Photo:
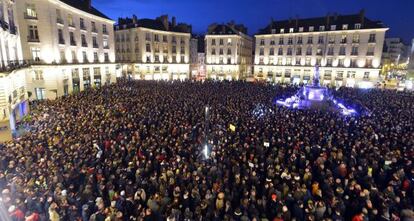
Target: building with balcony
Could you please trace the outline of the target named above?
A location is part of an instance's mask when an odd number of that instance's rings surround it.
[[[52,99],[91,87],[98,87],[106,83],[114,82],[116,78],[115,50],[113,26],[114,22],[91,5],[91,0],[18,0],[16,4],[16,16],[18,21],[21,40],[23,63],[30,65],[31,69],[30,74],[26,77],[27,89],[34,96],[30,99]]]
[[[176,23],[175,17],[173,17],[171,23],[168,19],[168,15],[163,15],[154,19],[138,19],[135,15],[131,18],[120,18],[115,26],[116,61],[121,65],[123,75],[127,75],[136,79],[157,80],[182,80],[190,78],[190,50],[191,26],[184,23]]]
[[[315,66],[319,66],[321,75],[320,82],[324,85],[358,87],[373,87],[380,79],[380,65],[383,48],[385,33],[388,29],[380,21],[373,21],[365,17],[365,13],[362,10],[359,14],[347,15],[329,15],[322,17],[303,19],[293,19],[281,21],[273,21],[256,35],[254,75],[256,79],[297,84],[310,82],[312,77]]]
[[[16,119],[19,120],[27,113],[28,109],[27,98],[28,100],[27,91],[27,86],[25,81],[26,71],[22,62],[23,58],[21,47],[21,43],[18,28],[18,22],[16,18],[16,2],[8,0],[0,0],[0,81],[0,123],[9,119],[14,124],[9,124],[14,127]]]
[[[247,29],[242,25],[237,25],[232,22],[225,24],[213,24],[208,27],[208,32],[205,38],[205,43],[206,69],[207,78],[221,80],[234,80],[245,79],[251,75],[252,67],[252,57],[253,39],[247,35]]]

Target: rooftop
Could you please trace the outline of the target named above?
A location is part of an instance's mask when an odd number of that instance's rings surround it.
[[[345,30],[364,29],[368,29],[385,28],[381,21],[373,21],[365,17],[365,11],[361,10],[359,14],[345,15],[337,15],[339,14],[328,15],[324,17],[319,17],[302,19],[296,18],[287,20],[277,21],[271,21],[269,25],[259,31],[258,35],[271,34],[276,34],[289,33],[292,27],[294,31],[299,33],[299,28],[304,28],[300,32],[311,32],[310,27],[314,27],[314,31],[335,31],[331,29],[331,25],[336,25],[335,30]],[[319,30],[320,26],[324,26],[324,30]],[[357,29],[356,24],[361,24]],[[342,27],[347,24],[346,28]],[[280,31],[284,28],[284,32]]]
[[[59,0],[62,2],[68,5],[93,15],[106,19],[112,20],[104,14],[95,8],[91,5],[91,0]]]
[[[172,17],[172,22],[168,21],[168,15],[163,15],[154,19],[146,19],[148,18],[138,19],[134,14],[132,18],[126,17],[128,18],[120,18],[119,17],[118,22],[115,26],[116,31],[117,30],[132,29],[130,28],[142,27],[155,30],[175,32],[182,33],[191,33],[192,29],[191,25],[190,25],[183,23],[178,23],[177,25],[175,17]]]
[[[243,34],[247,35],[247,29],[244,25],[240,24],[235,24],[234,22],[230,22],[226,24],[215,24],[217,23],[211,24],[208,28],[208,34],[211,35],[238,35]]]

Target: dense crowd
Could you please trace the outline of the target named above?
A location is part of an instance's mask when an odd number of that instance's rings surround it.
[[[413,205],[414,177],[414,98],[413,93],[375,90],[340,89],[334,93],[338,98],[366,108],[370,113],[357,116],[344,116],[334,112],[311,110],[292,110],[274,105],[275,98],[293,94],[298,88],[240,82],[149,82],[120,80],[117,84],[89,90],[52,101],[39,102],[32,110],[28,123],[32,131],[19,139],[0,145],[0,219],[16,221],[59,221],[200,220],[272,221],[277,220],[353,220],[395,220],[414,221]],[[206,155],[203,151],[205,140],[205,107],[209,107],[208,146],[211,152]]]

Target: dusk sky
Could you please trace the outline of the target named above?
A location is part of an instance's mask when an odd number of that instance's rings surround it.
[[[390,29],[386,34],[391,37],[402,37],[406,43],[409,43],[414,36],[414,0],[92,0],[94,6],[101,11],[110,17],[115,20],[119,17],[124,17],[136,14],[140,18],[154,18],[162,14],[169,14],[169,16],[176,16],[178,22],[185,22],[193,25],[193,33],[205,33],[209,24],[216,22],[221,23],[227,22],[233,20],[237,23],[241,23],[247,26],[250,36],[254,34],[261,28],[265,27],[270,21],[272,17],[276,20],[287,19],[298,16],[302,18],[318,16],[324,16],[328,13],[350,14],[357,13],[364,7],[367,17],[372,20],[380,20]]]

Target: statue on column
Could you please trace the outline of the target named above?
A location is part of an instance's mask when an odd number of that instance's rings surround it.
[[[313,86],[318,87],[320,86],[320,80],[319,67],[320,66],[316,65],[315,66],[313,81]]]

